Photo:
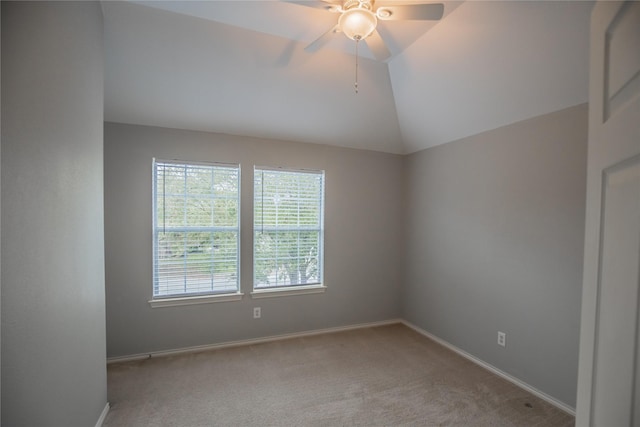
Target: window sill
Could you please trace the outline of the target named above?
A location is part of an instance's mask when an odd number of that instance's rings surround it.
[[[298,286],[278,288],[264,288],[255,290],[251,293],[251,297],[255,299],[288,296],[310,294],[324,293],[327,287],[323,285],[311,285],[309,286]]]
[[[241,300],[244,294],[240,292],[236,293],[226,294],[208,295],[181,297],[162,298],[154,299],[148,301],[152,308],[158,308],[174,306],[194,305],[199,304],[213,303],[235,301]]]

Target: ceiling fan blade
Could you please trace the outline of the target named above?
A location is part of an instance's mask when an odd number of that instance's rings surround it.
[[[382,38],[377,30],[374,30],[373,33],[366,38],[364,40],[371,51],[378,61],[383,61],[390,57],[391,55]]]
[[[305,51],[313,53],[317,51],[330,41],[334,34],[339,31],[339,26],[337,25],[335,26],[305,47]]]
[[[313,0],[309,1],[309,0],[304,1],[285,0],[285,2],[304,6],[335,12],[339,11],[341,7],[341,2],[337,1],[329,0]]]
[[[444,5],[441,3],[433,3],[431,4],[393,5],[386,6],[381,6],[377,9],[376,13],[379,19],[384,20],[438,20],[442,18],[444,11]]]

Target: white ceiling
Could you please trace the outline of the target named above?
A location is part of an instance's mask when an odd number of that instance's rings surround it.
[[[437,23],[404,21],[383,23],[379,29],[394,56],[385,62],[375,61],[364,44],[359,47],[358,71],[359,93],[354,94],[355,68],[354,43],[338,33],[324,49],[312,54],[304,51],[304,47],[335,24],[336,14],[279,0],[237,1],[103,2],[105,29],[105,120],[111,121],[198,130],[333,145],[395,153],[409,153],[587,101],[588,71],[588,27],[592,2],[572,1],[489,1],[445,2],[445,17]]]

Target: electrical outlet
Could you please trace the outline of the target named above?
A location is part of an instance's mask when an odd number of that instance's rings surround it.
[[[498,331],[498,337],[497,341],[498,345],[503,346],[501,347],[506,347],[506,333]]]
[[[253,318],[256,319],[261,318],[261,308],[259,307],[254,307],[253,310]]]

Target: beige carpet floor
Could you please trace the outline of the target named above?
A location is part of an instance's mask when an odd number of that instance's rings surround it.
[[[402,325],[391,325],[175,356],[112,364],[108,365],[108,397],[111,407],[104,426],[398,426],[574,426],[573,417]]]

